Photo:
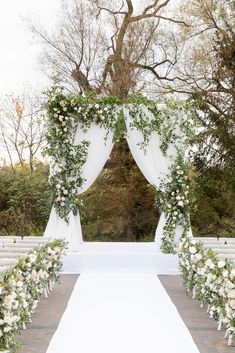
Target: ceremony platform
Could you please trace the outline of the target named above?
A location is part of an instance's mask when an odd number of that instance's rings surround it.
[[[178,262],[177,255],[167,254],[160,253],[159,245],[155,242],[126,243],[120,242],[86,242],[82,243],[78,252],[72,252],[67,254],[64,258],[63,264],[64,262],[63,272],[67,274],[96,273],[112,273],[129,272],[152,274],[164,274],[175,275],[179,273],[178,268]]]

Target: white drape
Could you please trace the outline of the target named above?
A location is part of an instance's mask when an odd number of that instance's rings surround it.
[[[176,156],[177,152],[174,146],[172,145],[169,146],[167,152],[167,156],[163,155],[161,148],[161,143],[160,138],[157,132],[153,132],[150,137],[149,142],[146,146],[145,150],[139,145],[143,140],[143,135],[141,131],[131,125],[132,123],[132,119],[127,108],[124,112],[126,119],[127,135],[127,139],[129,147],[134,158],[139,168],[147,180],[151,184],[157,188],[159,188],[160,180],[168,173],[171,166]],[[160,242],[162,237],[163,231],[164,226],[166,222],[166,218],[164,213],[162,213],[158,224],[156,229],[155,236],[155,241],[160,247]],[[153,114],[144,106],[141,107],[147,119],[154,119]],[[182,233],[182,228],[177,226],[175,234],[175,240],[177,243]]]
[[[143,133],[136,128],[132,126],[132,118],[129,112],[129,108],[126,107],[122,109],[125,116],[127,131],[127,139],[129,147],[138,166],[150,184],[159,189],[160,180],[167,175],[176,156],[177,152],[175,145],[169,145],[167,152],[167,156],[163,155],[161,148],[161,142],[160,137],[157,132],[152,132],[144,151],[140,144],[143,140]],[[102,128],[98,125],[92,124],[90,128],[85,132],[78,126],[74,142],[76,144],[80,144],[83,140],[90,142],[87,159],[85,163],[82,167],[82,176],[85,180],[83,186],[76,192],[80,194],[87,190],[92,184],[100,173],[111,152],[113,145],[113,134]],[[83,241],[79,212],[76,216],[70,211],[68,224],[58,216],[53,206],[50,216],[44,235],[45,237],[56,238],[65,238],[69,243],[69,251],[77,251],[80,245]],[[155,235],[155,240],[160,246],[160,241],[162,237],[163,229],[166,222],[166,217],[162,213]],[[141,108],[147,120],[156,118],[153,115],[144,104]],[[178,241],[182,233],[182,227],[177,227],[175,234],[175,241]],[[176,122],[175,132],[180,133],[178,124]]]
[[[85,140],[90,142],[88,149],[87,159],[82,168],[82,176],[85,180],[82,187],[76,192],[79,194],[85,192],[93,183],[102,170],[111,152],[113,145],[113,133],[107,133],[107,130],[97,125],[93,124],[86,132],[82,131],[80,127],[78,127],[74,142],[75,146]],[[69,251],[77,251],[80,245],[83,240],[79,212],[76,216],[70,211],[68,224],[58,216],[53,206],[50,216],[44,235],[45,237],[52,238],[65,238],[69,244]]]

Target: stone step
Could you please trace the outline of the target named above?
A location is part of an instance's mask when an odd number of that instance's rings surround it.
[[[109,243],[105,242],[101,243],[84,242],[80,247],[80,251],[68,253],[63,260],[63,269],[64,273],[117,273],[121,272],[134,273],[175,274],[179,274],[178,265],[178,260],[177,255],[169,255],[161,253],[158,246],[154,242],[142,243],[122,243],[115,242]]]

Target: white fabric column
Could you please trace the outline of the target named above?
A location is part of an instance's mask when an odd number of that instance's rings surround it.
[[[93,183],[102,170],[111,152],[113,145],[113,134],[109,132],[107,136],[107,130],[93,123],[92,125],[85,133],[78,127],[74,142],[75,146],[84,141],[89,141],[90,143],[88,150],[87,160],[82,167],[82,176],[85,180],[83,186],[78,190],[78,194],[85,192]],[[44,235],[45,237],[52,238],[65,238],[69,243],[69,251],[79,251],[79,246],[83,241],[79,212],[76,216],[70,211],[68,224],[58,216],[53,206],[50,216]]]
[[[139,145],[143,140],[143,136],[142,132],[131,126],[132,119],[129,113],[128,107],[124,111],[126,117],[127,137],[128,144],[134,158],[139,168],[147,180],[151,184],[157,188],[159,188],[160,180],[163,177],[168,173],[173,161],[176,156],[176,150],[174,146],[170,145],[167,151],[167,156],[163,155],[160,147],[161,143],[160,138],[157,132],[154,132],[151,134],[149,142],[145,148],[145,152]],[[162,237],[162,233],[164,226],[166,222],[165,214],[162,214],[159,221],[155,234],[155,242],[160,245],[160,241]],[[154,119],[153,114],[144,106],[141,107],[146,115],[147,119]],[[179,238],[178,229],[176,238]]]

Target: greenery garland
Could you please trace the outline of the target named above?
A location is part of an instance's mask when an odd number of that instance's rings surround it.
[[[112,131],[114,142],[126,136],[125,118],[123,109],[127,107],[131,118],[131,128],[135,128],[142,133],[143,139],[138,145],[145,151],[153,132],[158,132],[161,142],[160,147],[164,155],[169,158],[168,149],[170,144],[177,145],[178,157],[169,175],[164,177],[159,188],[165,191],[157,194],[157,204],[167,216],[167,222],[164,228],[162,251],[167,252],[174,252],[173,234],[177,224],[183,225],[185,229],[190,225],[187,214],[188,208],[185,203],[187,199],[183,191],[177,207],[175,202],[171,212],[166,206],[172,201],[172,194],[175,190],[182,189],[182,185],[187,184],[187,180],[182,181],[180,175],[176,170],[179,166],[183,172],[185,168],[183,159],[178,156],[183,155],[185,147],[193,135],[195,128],[195,111],[190,102],[175,101],[171,100],[157,103],[139,95],[134,95],[121,101],[114,97],[98,97],[93,95],[83,96],[77,96],[70,94],[65,94],[61,88],[54,88],[49,91],[47,105],[48,121],[47,146],[44,152],[51,158],[51,173],[50,182],[53,195],[53,200],[56,211],[61,218],[68,222],[70,212],[77,213],[79,206],[79,200],[77,196],[77,189],[81,187],[84,181],[82,177],[82,167],[86,160],[89,145],[89,141],[83,141],[78,145],[73,144],[78,126],[83,131],[87,131],[92,124],[96,124],[107,129],[107,134]],[[183,199],[185,197],[184,207],[179,205]]]
[[[189,215],[192,204],[189,197],[190,183],[189,174],[190,170],[190,166],[186,164],[182,156],[179,153],[170,171],[169,175],[165,176],[160,183],[159,190],[156,194],[156,206],[165,214],[166,220],[163,230],[161,249],[164,253],[176,253],[176,245],[174,242],[174,235],[177,226],[181,226],[183,229],[183,233],[188,232],[190,227],[190,220]]]

